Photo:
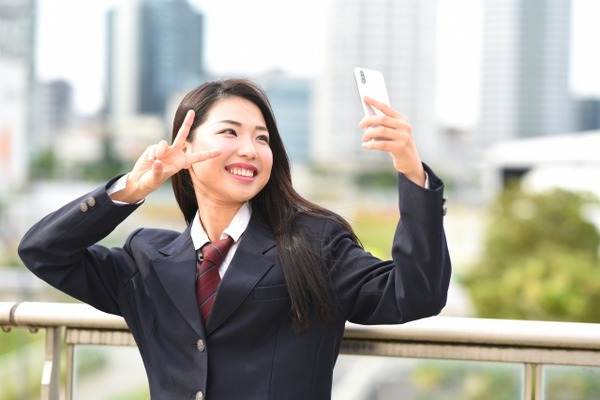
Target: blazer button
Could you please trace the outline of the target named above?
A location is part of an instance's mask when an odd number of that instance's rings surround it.
[[[88,204],[82,202],[82,203],[79,204],[79,207],[80,211],[84,212],[84,213],[88,211],[89,207],[88,208]]]
[[[200,352],[204,352],[205,350],[205,342],[201,339],[200,338],[197,342],[197,348]]]
[[[203,400],[204,398],[203,392],[202,391],[198,391],[195,396],[195,400]]]
[[[87,205],[91,207],[93,207],[96,205],[96,201],[95,198],[91,197],[88,197],[86,201]]]

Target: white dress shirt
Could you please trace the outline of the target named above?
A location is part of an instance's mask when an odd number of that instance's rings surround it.
[[[228,226],[224,231],[220,239],[230,236],[234,240],[233,244],[219,268],[219,273],[222,278],[226,271],[238,247],[240,238],[248,226],[252,213],[250,204],[246,201],[235,215]],[[197,252],[203,245],[211,241],[210,240],[201,223],[198,212],[197,212],[192,222],[191,229],[191,235],[194,246]]]

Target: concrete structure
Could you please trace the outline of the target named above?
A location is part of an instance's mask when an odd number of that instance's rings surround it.
[[[485,162],[484,172],[485,192],[487,197],[491,197],[511,178],[522,178],[525,185],[534,190],[541,190],[553,188],[561,188],[573,191],[595,193],[600,199],[600,157],[597,152],[600,147],[600,130],[596,130],[544,137],[519,139],[501,142],[491,146],[486,151],[483,158]]]

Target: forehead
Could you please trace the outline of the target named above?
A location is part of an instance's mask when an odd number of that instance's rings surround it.
[[[265,121],[262,113],[258,106],[249,100],[239,97],[231,97],[216,101],[210,108],[208,112],[206,121],[232,120],[235,121],[253,123],[264,125]]]

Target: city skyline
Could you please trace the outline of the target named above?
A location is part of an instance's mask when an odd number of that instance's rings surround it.
[[[192,0],[192,4],[207,16],[206,69],[221,75],[237,73],[251,75],[279,68],[293,75],[315,77],[322,67],[326,24],[330,1],[308,0],[299,4],[285,5],[268,0],[258,0],[250,4],[236,3],[236,13],[231,13],[232,0],[217,3],[204,0]],[[66,79],[74,86],[76,106],[79,112],[91,113],[101,105],[105,90],[104,63],[105,54],[104,29],[104,14],[117,0],[112,0],[84,3],[73,0],[39,0],[40,25],[37,32],[38,42],[37,60],[38,74],[41,80]],[[468,0],[438,0],[437,98],[438,119],[443,123],[472,126],[476,121],[479,105],[482,16],[482,3]],[[573,0],[573,19],[571,61],[571,87],[575,93],[600,96],[600,51],[600,46],[592,39],[600,34],[600,27],[596,27],[595,21],[600,14],[600,4],[587,0]],[[456,95],[460,95],[460,101],[456,101]],[[65,6],[71,11],[65,13]]]

